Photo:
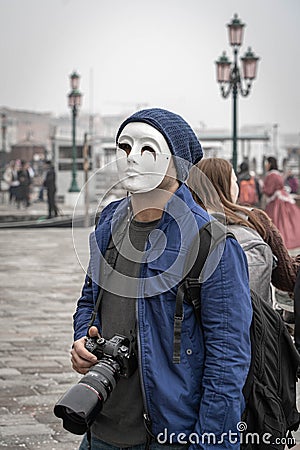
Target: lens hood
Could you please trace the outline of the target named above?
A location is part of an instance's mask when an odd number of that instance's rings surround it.
[[[80,383],[71,387],[59,400],[54,407],[54,412],[55,416],[62,419],[64,429],[76,435],[81,435],[85,433],[89,424],[92,423],[95,417],[102,408],[102,398],[99,398],[99,393],[92,387],[82,383]]]

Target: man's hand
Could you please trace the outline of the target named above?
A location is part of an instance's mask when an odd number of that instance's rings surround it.
[[[89,352],[85,347],[86,337],[84,337],[74,342],[73,347],[71,351],[71,356],[72,368],[76,371],[81,374],[85,374],[89,371],[90,367],[96,364],[97,360],[96,356]],[[89,337],[100,337],[98,330],[94,325],[89,331]]]

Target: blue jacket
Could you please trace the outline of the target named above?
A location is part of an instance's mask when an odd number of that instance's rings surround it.
[[[167,434],[167,443],[186,442],[191,444],[190,449],[215,447],[238,449],[237,426],[244,408],[243,388],[249,368],[251,355],[249,331],[252,315],[246,258],[237,240],[228,238],[222,249],[217,248],[210,257],[201,291],[202,328],[198,325],[192,307],[185,302],[181,339],[181,363],[177,364],[172,363],[173,345],[174,311],[177,286],[183,275],[183,267],[193,239],[204,224],[211,220],[211,216],[195,203],[187,187],[183,184],[166,204],[162,217],[155,230],[150,233],[144,259],[141,265],[139,295],[137,306],[140,369],[145,411],[151,422],[151,431],[163,441]],[[112,203],[103,210],[97,227],[90,239],[91,253],[89,271],[74,316],[74,340],[86,335],[87,327],[99,290],[99,270],[114,227],[126,222],[129,198]],[[101,332],[101,318],[98,316],[96,324]],[[214,433],[214,437],[206,437],[209,433]]]

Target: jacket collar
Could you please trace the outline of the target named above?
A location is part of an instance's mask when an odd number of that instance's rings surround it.
[[[164,210],[162,217],[162,222],[168,220],[168,215],[175,219],[179,218],[186,214],[185,208],[179,205],[185,205],[191,210],[195,205],[195,203],[190,192],[188,188],[185,184],[181,184],[165,205]],[[129,220],[131,213],[131,198],[130,196],[120,201],[115,210],[113,215],[113,219],[107,218],[112,222],[112,226],[116,223],[125,218],[127,214]]]
[[[100,272],[99,268],[101,264],[101,260],[104,256],[106,250],[113,230],[116,232],[115,236],[117,239],[121,238],[130,220],[131,214],[131,205],[130,196],[107,206],[100,222],[101,226],[90,235],[91,264],[90,268],[94,277],[99,277]],[[186,231],[187,235],[195,235],[198,230],[197,223],[193,220],[189,220],[192,211],[195,207],[195,203],[191,194],[188,188],[185,184],[181,185],[166,204],[160,221],[156,227],[163,231],[167,229],[168,225],[175,221],[179,226],[182,225],[182,229]]]
[[[166,214],[171,215],[174,219],[178,219],[186,214],[185,208],[187,207],[191,210],[195,204],[191,192],[185,184],[181,184],[180,186],[174,194],[166,204],[164,210],[163,216]],[[181,206],[187,205],[184,207],[179,207]]]

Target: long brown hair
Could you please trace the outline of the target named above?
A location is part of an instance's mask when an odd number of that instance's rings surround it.
[[[206,209],[214,211],[220,211],[220,203],[224,213],[229,224],[235,224],[245,226],[254,229],[265,239],[265,230],[263,226],[252,211],[242,206],[236,204],[232,202],[231,193],[231,188],[232,166],[227,160],[220,158],[206,158],[197,163],[191,170],[187,183],[196,202]],[[242,217],[239,213],[242,213]]]

